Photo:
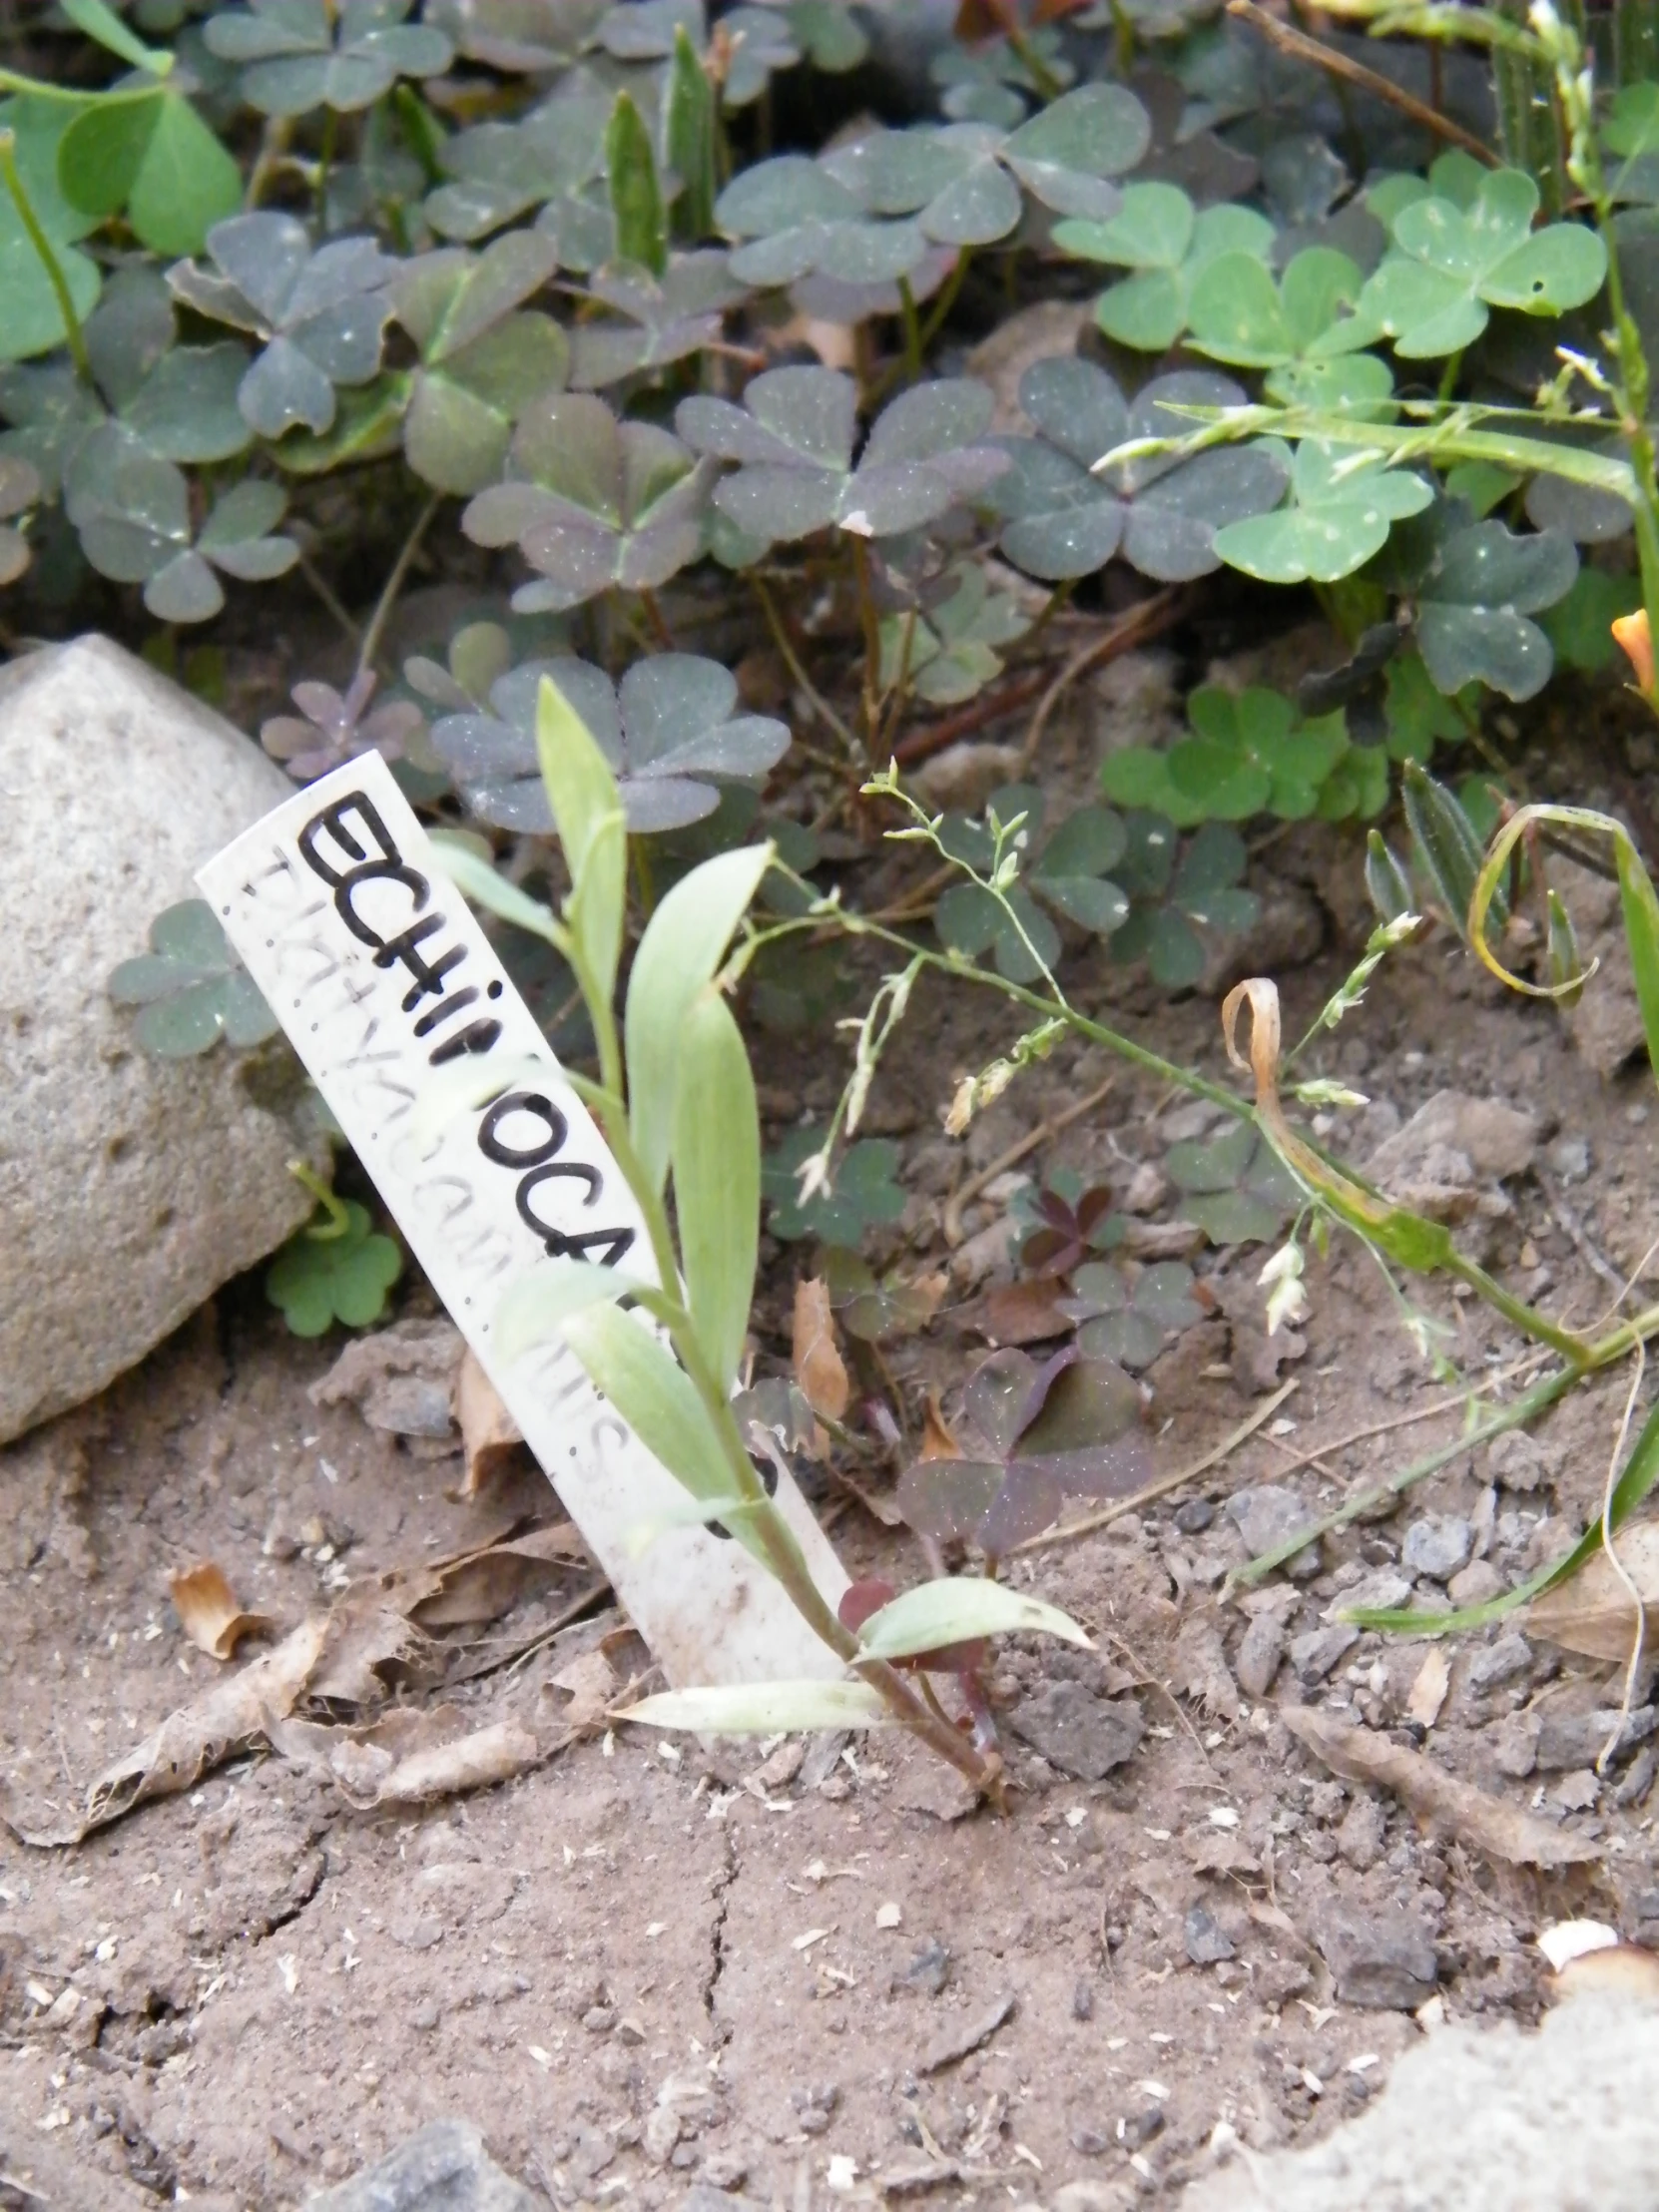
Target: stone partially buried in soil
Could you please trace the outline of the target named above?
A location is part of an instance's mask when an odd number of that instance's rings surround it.
[[[105,989],[112,969],[146,949],[151,921],[165,908],[195,895],[194,869],[290,794],[290,784],[257,747],[199,701],[108,641],[93,637],[30,655],[0,671],[0,787],[6,794],[7,864],[0,872],[0,1087],[6,1100],[0,1154],[0,1442],[92,1395],[153,1349],[226,1281],[263,1258],[308,1218],[312,1202],[285,1166],[299,1147],[292,1127],[251,1097],[238,1061],[222,1046],[183,1061],[147,1056]]]
[[[1097,1781],[1132,1757],[1142,1738],[1145,1724],[1139,1706],[1132,1700],[1108,1700],[1098,1697],[1076,1682],[1058,1681],[1021,1700],[1007,1716],[1011,1729],[1058,1770],[1078,1780]]]
[[[1332,1973],[1337,1996],[1345,2003],[1372,2008],[1413,2010],[1432,1993],[1438,1976],[1434,1944],[1420,1927],[1400,1915],[1373,1915],[1332,1907],[1316,1931],[1320,1949]]]
[[[538,2198],[490,2160],[477,2127],[452,2118],[431,2123],[384,2158],[343,2183],[307,2200],[305,2212],[537,2212]]]

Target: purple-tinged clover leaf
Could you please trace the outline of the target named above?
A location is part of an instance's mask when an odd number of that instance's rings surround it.
[[[491,713],[446,715],[430,732],[474,816],[499,828],[550,835],[554,827],[537,759],[536,720],[541,679],[550,676],[596,740],[617,781],[632,833],[648,833],[682,828],[713,813],[719,804],[718,782],[761,778],[779,761],[791,741],[787,726],[772,718],[735,714],[738,684],[726,667],[700,657],[671,652],[634,662],[616,687],[605,673],[575,658],[528,662],[499,678],[490,688]]]
[[[366,384],[379,368],[383,330],[392,308],[387,285],[399,267],[367,237],[336,240],[313,251],[307,231],[294,217],[260,211],[221,222],[207,235],[212,271],[193,261],[178,263],[167,276],[177,297],[208,317],[253,332],[266,343],[242,378],[237,396],[243,415],[255,432],[274,441],[301,423],[319,436],[333,425],[336,410],[335,387]]]
[[[1179,435],[1195,425],[1171,406],[1227,407],[1244,403],[1246,393],[1229,379],[1207,372],[1182,371],[1156,378],[1130,403],[1105,369],[1074,356],[1055,356],[1034,363],[1020,379],[1019,404],[1041,434],[999,440],[1012,465],[990,489],[986,503],[1005,520],[998,547],[1010,561],[1042,581],[1055,582],[1092,574],[1117,554],[1142,573],[1163,582],[1186,581],[1217,569],[1216,529],[1272,509],[1283,494],[1287,472],[1277,456],[1262,444],[1217,447],[1183,459],[1173,456],[1125,462],[1097,475],[1093,464],[1130,439]]]
[[[369,711],[377,680],[372,670],[360,670],[343,694],[326,683],[307,680],[293,685],[290,696],[300,715],[273,717],[262,726],[261,743],[296,782],[306,783],[371,750],[389,761],[401,758],[408,742],[424,725],[424,718],[412,701],[386,701]]]
[[[367,109],[386,94],[400,77],[423,78],[444,72],[454,55],[450,39],[439,29],[406,23],[413,0],[251,0],[248,9],[214,16],[204,30],[207,47],[218,59],[243,66],[242,91],[250,106],[269,116],[295,117],[319,107],[345,113]]]
[[[633,373],[662,367],[689,356],[721,337],[725,311],[747,297],[747,287],[731,276],[725,252],[711,249],[675,257],[661,280],[635,265],[617,264],[595,272],[588,285],[589,298],[614,310],[611,317],[578,323],[572,333],[571,385],[581,391],[610,385]]]
[[[704,454],[741,465],[715,489],[715,504],[750,537],[774,541],[799,539],[830,525],[869,538],[891,537],[937,520],[960,501],[978,494],[1007,467],[1006,456],[983,438],[995,404],[988,387],[971,378],[940,379],[916,385],[888,404],[871,428],[855,467],[856,389],[850,377],[825,367],[785,367],[752,378],[742,404],[698,395],[681,402],[675,421],[682,438]]]
[[[1146,1481],[1150,1468],[1142,1432],[1140,1391],[1120,1366],[1106,1358],[1086,1358],[1072,1345],[1040,1365],[1021,1350],[1003,1349],[987,1359],[967,1382],[953,1429],[960,1456],[920,1457],[900,1477],[896,1500],[908,1526],[933,1542],[971,1542],[992,1561],[1053,1524],[1065,1496],[1113,1497],[1127,1494]]]
[[[508,478],[481,491],[464,510],[461,527],[475,542],[494,547],[514,543],[545,581],[519,587],[512,602],[518,612],[557,612],[572,608],[615,586],[634,591],[657,588],[702,552],[715,463],[698,459],[676,436],[648,422],[618,421],[602,398],[587,392],[543,396],[523,414],[508,449]]]
[[[1078,1268],[1073,1280],[1074,1297],[1060,1300],[1060,1311],[1077,1324],[1077,1348],[1086,1357],[1105,1357],[1130,1370],[1144,1369],[1157,1357],[1170,1334],[1187,1329],[1202,1319],[1205,1311],[1193,1296],[1193,1272],[1184,1262],[1170,1261],[1146,1266],[1132,1280],[1110,1262],[1095,1262]]]

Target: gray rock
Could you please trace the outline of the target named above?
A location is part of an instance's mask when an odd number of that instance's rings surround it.
[[[1611,1794],[1614,1807],[1622,1808],[1641,1803],[1647,1796],[1659,1771],[1659,1754],[1651,1743],[1642,1749],[1632,1761],[1626,1775]]]
[[[1487,1603],[1502,1594],[1506,1586],[1502,1575],[1487,1559],[1474,1559],[1450,1577],[1446,1585],[1447,1593],[1454,1606],[1459,1608]]]
[[[1591,1157],[1589,1142],[1583,1136],[1561,1135],[1546,1147],[1542,1162],[1549,1173],[1565,1182],[1584,1181],[1590,1173]]]
[[[1400,1915],[1372,1915],[1336,1908],[1327,1912],[1316,1931],[1320,1950],[1332,1972],[1339,2000],[1359,2006],[1383,2009],[1413,2009],[1432,1993],[1438,1973],[1434,1943],[1419,1926]]]
[[[1518,1679],[1529,1669],[1532,1658],[1531,1648],[1524,1636],[1511,1631],[1486,1648],[1475,1653],[1468,1663],[1467,1679],[1469,1688],[1479,1695]]]
[[[1253,1558],[1278,1546],[1315,1518],[1299,1495],[1286,1486],[1267,1484],[1237,1492],[1227,1500],[1226,1511],[1234,1521]],[[1318,1571],[1318,1551],[1311,1545],[1288,1561],[1286,1570],[1294,1576]]]
[[[1406,1571],[1443,1582],[1467,1563],[1472,1550],[1473,1534],[1470,1523],[1459,1515],[1424,1516],[1408,1525],[1401,1551],[1401,1562]]]
[[[1561,1446],[1548,1443],[1518,1428],[1505,1432],[1492,1440],[1486,1452],[1486,1467],[1490,1478],[1509,1490],[1531,1492],[1550,1482],[1560,1473],[1565,1455]]]
[[[1345,1862],[1363,1874],[1379,1863],[1384,1853],[1386,1815],[1382,1803],[1367,1794],[1354,1799],[1336,1833],[1337,1850]]]
[[[1299,1678],[1309,1684],[1324,1680],[1359,1640],[1361,1631],[1352,1624],[1339,1623],[1311,1631],[1292,1639],[1290,1646],[1291,1660]]]
[[[1309,2149],[1252,2155],[1248,2177],[1236,2163],[1190,2188],[1180,2202],[1186,2212],[1651,2212],[1659,2163],[1659,2101],[1651,2093],[1659,2058],[1659,2003],[1627,1995],[1585,1989],[1547,2013],[1535,2034],[1508,2022],[1447,2024],[1407,2050],[1367,2110]]]
[[[1540,1722],[1537,1714],[1523,1712],[1506,1715],[1488,1727],[1483,1735],[1498,1774],[1517,1780],[1527,1778],[1535,1769]]]
[[[131,1016],[109,1003],[106,979],[118,962],[147,950],[149,924],[164,907],[196,895],[193,870],[293,790],[253,743],[191,696],[106,640],[89,638],[24,657],[0,672],[0,789],[5,795],[6,865],[0,871],[0,1093],[5,1101],[0,1163],[0,1442],[97,1392],[173,1331],[225,1281],[263,1258],[308,1218],[312,1200],[285,1168],[299,1146],[286,1120],[253,1101],[239,1062],[222,1045],[201,1058],[162,1062],[134,1042]]]
[[[306,2199],[306,2212],[537,2212],[537,2198],[488,2158],[479,2130],[468,2122],[450,2119],[430,2123],[381,2160],[338,2186]]]
[[[1389,1610],[1404,1606],[1411,1598],[1412,1586],[1408,1578],[1391,1568],[1384,1568],[1365,1577],[1346,1590],[1342,1590],[1327,1609],[1327,1619],[1345,1610]]]
[[[1207,1910],[1202,1905],[1195,1905],[1186,1912],[1184,1923],[1184,1940],[1186,1953],[1190,1961],[1199,1965],[1211,1964],[1232,1958],[1235,1954],[1234,1944]]]
[[[1448,1157],[1461,1155],[1479,1181],[1499,1180],[1524,1174],[1531,1164],[1540,1134],[1534,1117],[1491,1099],[1480,1099],[1449,1089],[1434,1094],[1398,1131],[1376,1148],[1367,1170],[1387,1188],[1395,1183],[1451,1181],[1445,1169]]]
[[[1234,1660],[1234,1671],[1241,1687],[1249,1696],[1260,1699],[1267,1694],[1284,1654],[1286,1642],[1286,1630],[1282,1618],[1276,1613],[1262,1612],[1251,1620],[1240,1641]]]
[[[1190,1535],[1200,1533],[1209,1527],[1214,1518],[1214,1509],[1209,1500],[1202,1498],[1195,1498],[1186,1501],[1177,1509],[1173,1517],[1175,1526],[1181,1533]]]
[[[1075,1682],[1058,1681],[1019,1701],[1007,1715],[1012,1730],[1060,1771],[1078,1780],[1097,1781],[1131,1758],[1143,1737],[1145,1724],[1140,1708],[1132,1699],[1105,1700]]]
[[[1621,1724],[1617,1709],[1598,1710],[1576,1715],[1540,1712],[1535,1762],[1537,1772],[1562,1773],[1594,1766],[1604,1747],[1618,1732],[1613,1758],[1622,1758],[1653,1735],[1659,1722],[1659,1709],[1649,1705],[1632,1711]]]
[[[461,1334],[449,1321],[403,1321],[350,1342],[326,1374],[308,1387],[307,1394],[317,1406],[353,1403],[369,1425],[392,1433],[438,1438],[452,1435],[451,1388],[465,1349]]]

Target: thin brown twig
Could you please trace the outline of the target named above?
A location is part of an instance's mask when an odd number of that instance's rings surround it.
[[[1320,1460],[1363,1441],[1460,1409],[1468,1403],[1469,1393],[1455,1393],[1436,1402],[1354,1430],[1306,1450],[1294,1457],[1281,1472],[1289,1473],[1307,1465],[1317,1465]]]
[[[1374,70],[1308,34],[1280,21],[1254,0],[1227,0],[1227,12],[1246,22],[1284,52],[1308,62],[1355,85],[1401,112],[1436,137],[1465,151],[1489,168],[1502,167],[1501,157],[1489,146],[1463,128]]]
[[[1112,1091],[1118,1079],[1116,1072],[1094,1090],[1059,1113],[1042,1120],[1013,1145],[953,1192],[944,1210],[942,1227],[946,1244],[954,1250],[964,1241],[965,1233],[960,1218],[962,1208],[1036,1148],[1080,1119]]]
[[[1184,1485],[1219,1464],[1256,1432],[1300,1385],[1295,1379],[1287,1381],[1244,1421],[1207,1454],[1176,1472],[1156,1479],[1139,1490],[1078,1521],[1051,1530],[1015,1545],[1009,1556],[1044,1548],[1097,1530]]]
[[[1072,657],[1049,684],[1040,701],[1022,745],[1018,771],[1021,776],[1029,770],[1055,708],[1070,686],[1091,668],[1149,641],[1174,625],[1185,611],[1191,596],[1185,587],[1169,587],[1136,606]]]

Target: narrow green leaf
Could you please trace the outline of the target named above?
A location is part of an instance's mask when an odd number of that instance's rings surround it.
[[[1061,1609],[985,1577],[942,1577],[914,1586],[868,1617],[859,1634],[860,1649],[866,1656],[891,1659],[924,1653],[946,1645],[993,1634],[1023,1631],[1048,1633],[1084,1649],[1094,1648],[1086,1632]]]
[[[714,88],[697,55],[685,24],[676,27],[674,50],[665,88],[664,144],[667,166],[680,178],[681,188],[675,204],[676,228],[682,239],[698,246],[715,234],[717,112]]]
[[[1581,1570],[1603,1545],[1602,1523],[1598,1517],[1564,1557],[1515,1588],[1482,1604],[1443,1614],[1406,1610],[1358,1609],[1341,1613],[1338,1618],[1366,1628],[1435,1635],[1478,1628],[1493,1622],[1562,1583]],[[1659,1406],[1653,1407],[1614,1486],[1607,1520],[1615,1531],[1647,1497],[1659,1479]]]
[[[562,1332],[590,1378],[636,1435],[693,1496],[706,1499],[732,1495],[734,1475],[718,1434],[690,1380],[643,1321],[608,1303],[590,1305],[566,1318]]]
[[[716,1735],[799,1733],[890,1725],[893,1716],[878,1692],[862,1682],[806,1680],[696,1688],[657,1694],[619,1712],[616,1718],[641,1724]]]
[[[1558,892],[1551,885],[1546,894],[1547,929],[1547,956],[1550,986],[1560,1004],[1569,1011],[1581,999],[1585,973],[1581,952],[1570,914]]]
[[[62,12],[74,25],[134,69],[164,78],[173,68],[174,58],[171,52],[147,47],[104,0],[60,0]]]
[[[564,1335],[568,1318],[594,1305],[636,1295],[646,1286],[616,1270],[564,1256],[541,1260],[504,1295],[495,1308],[492,1324],[496,1353],[507,1363],[514,1363],[535,1345]]]
[[[539,692],[537,742],[541,773],[574,887],[565,909],[569,929],[588,967],[596,993],[607,1005],[614,992],[625,924],[627,852],[625,812],[610,766],[586,726],[551,678],[543,678]]]
[[[743,1516],[758,1510],[761,1500],[730,1496],[706,1500],[690,1500],[630,1529],[624,1540],[624,1549],[630,1558],[640,1557],[663,1535],[684,1527],[709,1525],[714,1522],[741,1522]]]
[[[682,1030],[687,1012],[712,978],[774,855],[771,843],[740,847],[702,863],[666,893],[644,934],[634,960],[627,998],[625,1033],[631,1131],[637,1156],[654,1191],[662,1191],[670,1160],[680,1076]]]
[[[1368,891],[1375,909],[1383,922],[1390,922],[1414,910],[1410,881],[1401,863],[1378,830],[1374,829],[1369,831],[1365,876]]]
[[[445,872],[471,903],[552,942],[562,933],[550,908],[515,886],[476,851],[469,840],[441,830],[434,832],[431,840],[435,856]]]
[[[754,1082],[741,1031],[719,991],[710,986],[684,1017],[673,1141],[674,1190],[690,1312],[703,1350],[727,1391],[734,1385],[741,1360],[751,1307],[758,1248],[760,1195],[760,1130]]]
[[[1625,929],[1630,952],[1635,986],[1652,1066],[1659,1076],[1659,898],[1635,848],[1625,833],[1615,838],[1615,852]]]
[[[667,227],[657,166],[648,131],[632,98],[625,91],[618,94],[606,132],[606,156],[611,204],[616,232],[618,259],[640,265],[659,277],[666,272],[668,255]]]
[[[1483,845],[1454,795],[1410,761],[1404,768],[1402,802],[1419,859],[1459,933],[1466,935],[1470,903],[1480,871]],[[1507,900],[1500,889],[1494,891],[1489,907],[1493,918],[1500,927],[1507,916]]]

